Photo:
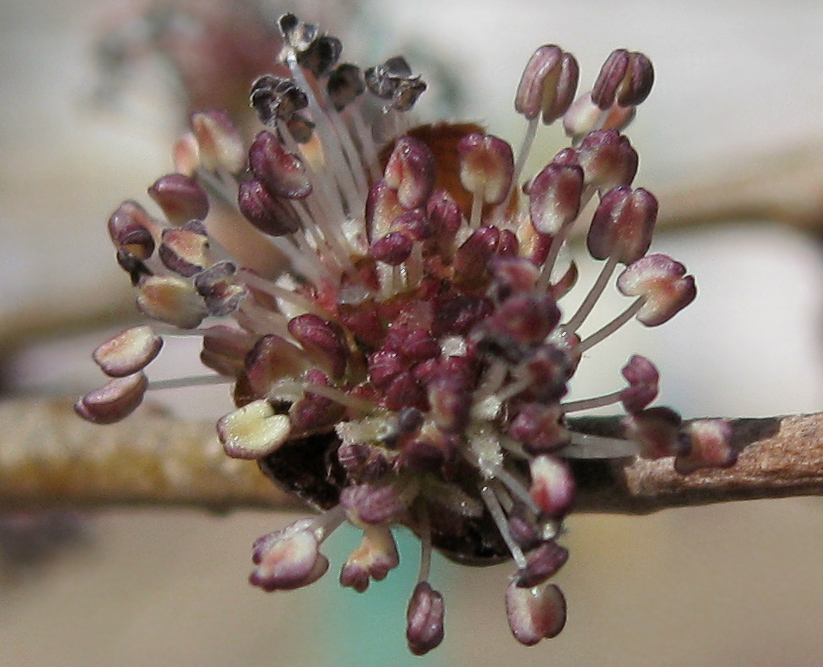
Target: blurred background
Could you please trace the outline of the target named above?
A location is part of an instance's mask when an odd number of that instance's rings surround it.
[[[671,510],[647,517],[571,516],[566,541],[573,557],[557,578],[569,602],[569,621],[562,635],[528,650],[512,640],[502,601],[510,564],[476,571],[436,559],[432,583],[446,598],[446,640],[424,659],[408,655],[404,635],[406,601],[415,579],[418,554],[414,540],[401,535],[401,567],[362,596],[336,586],[336,570],[358,538],[342,529],[327,542],[331,573],[307,590],[268,595],[245,584],[253,539],[293,520],[291,516],[247,511],[218,516],[190,511],[111,511],[31,525],[19,517],[0,519],[0,662],[5,667],[36,665],[412,665],[585,665],[642,666],[822,664],[823,501],[811,498]],[[53,0],[47,3],[0,0],[0,335],[5,393],[83,393],[100,382],[88,353],[129,313],[127,280],[116,267],[103,225],[122,198],[145,199],[145,187],[171,169],[170,145],[186,123],[188,110],[212,94],[243,103],[235,90],[200,89],[233,62],[243,91],[270,45],[267,22],[292,7],[290,3]],[[511,106],[521,68],[537,45],[554,41],[575,54],[581,65],[581,86],[590,85],[607,53],[618,46],[646,52],[656,65],[656,86],[628,133],[642,158],[637,184],[665,194],[716,173],[719,180],[788,148],[823,145],[823,5],[805,0],[657,2],[452,0],[301,2],[299,13],[344,39],[344,57],[368,65],[402,52],[431,85],[420,107],[420,119],[475,118],[516,145],[526,128]],[[652,248],[683,261],[698,280],[700,298],[668,325],[651,331],[632,325],[588,355],[573,389],[581,397],[619,387],[619,368],[633,351],[649,356],[662,370],[661,404],[671,404],[688,416],[762,416],[823,409],[823,252],[818,237],[775,224],[739,222],[659,233]],[[173,410],[184,417],[218,417],[229,408],[224,389],[175,394]],[[196,353],[182,345],[165,354],[158,373],[185,374],[196,366]],[[561,131],[542,131],[534,167],[564,145]],[[204,31],[221,46],[213,49],[201,40]],[[583,262],[582,285],[592,270]]]

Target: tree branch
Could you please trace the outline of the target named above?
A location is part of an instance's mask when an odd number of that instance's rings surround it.
[[[0,402],[0,508],[151,506],[156,507],[191,507],[221,511],[249,508],[283,510],[299,508],[301,503],[275,488],[258,470],[256,463],[227,458],[215,435],[214,422],[180,421],[149,407],[125,422],[103,427],[86,423],[75,416],[70,401],[54,399],[25,399]],[[637,459],[575,461],[579,511],[640,514],[678,506],[693,506],[725,501],[805,495],[823,495],[823,412],[810,415],[733,420],[733,443],[740,453],[738,463],[731,469],[698,471],[685,477],[674,472],[671,458],[652,461]],[[578,419],[574,424],[588,432],[610,436],[619,426],[619,417]]]

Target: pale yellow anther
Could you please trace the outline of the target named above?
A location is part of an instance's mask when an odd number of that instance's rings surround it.
[[[268,401],[261,399],[252,402],[221,418],[217,425],[218,434],[227,454],[233,458],[250,459],[262,458],[278,449],[289,437],[291,430],[290,422],[287,415],[274,413],[274,409]]]

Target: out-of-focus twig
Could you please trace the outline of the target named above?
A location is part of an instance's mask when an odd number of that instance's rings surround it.
[[[810,144],[776,153],[757,156],[745,161],[737,160],[725,171],[722,164],[704,169],[698,179],[669,190],[654,191],[661,202],[658,227],[686,227],[732,221],[759,221],[780,223],[800,229],[820,233],[823,229],[823,143]]]
[[[0,508],[89,507],[129,506],[189,506],[220,511],[243,508],[291,508],[299,506],[298,502],[276,488],[259,470],[255,462],[227,458],[216,436],[214,423],[183,421],[145,408],[139,418],[103,427],[84,422],[74,412],[71,400],[24,399],[0,402]]]
[[[228,459],[217,441],[213,422],[186,422],[144,409],[139,417],[102,428],[77,419],[68,400],[37,399],[5,401],[0,408],[0,508],[152,506],[157,508],[184,506],[224,511],[247,508],[291,509],[300,503],[274,487],[253,462]],[[575,463],[579,510],[596,512],[645,513],[672,507],[699,505],[723,501],[803,495],[823,495],[823,412],[812,415],[733,420],[733,444],[740,452],[739,462],[731,469],[699,471],[683,477],[674,471],[671,458],[654,461],[632,459]],[[618,418],[588,419],[587,430],[608,432],[616,428]]]

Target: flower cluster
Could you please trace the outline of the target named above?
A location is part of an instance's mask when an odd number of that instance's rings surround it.
[[[279,21],[288,76],[263,75],[251,85],[250,101],[264,127],[248,146],[223,112],[195,113],[192,130],[175,147],[176,172],[162,177],[148,191],[166,218],[161,222],[132,200],[116,209],[107,226],[120,264],[133,280],[139,309],[149,317],[202,336],[202,362],[233,383],[237,409],[218,420],[217,432],[228,456],[256,460],[265,474],[319,511],[255,542],[251,583],[268,591],[298,588],[318,580],[330,566],[321,544],[345,520],[363,531],[363,540],[342,566],[340,583],[362,593],[400,562],[391,530],[404,525],[419,537],[422,547],[419,576],[408,607],[407,638],[411,651],[421,655],[440,644],[444,630],[444,599],[430,584],[429,565],[433,548],[459,563],[482,565],[513,559],[516,568],[504,593],[509,624],[516,639],[527,646],[559,633],[565,622],[565,597],[550,580],[569,557],[559,538],[576,491],[568,458],[632,453],[651,458],[672,456],[679,472],[734,463],[727,422],[683,422],[668,408],[649,406],[657,396],[658,372],[650,361],[635,354],[621,371],[626,385],[610,394],[585,400],[564,400],[582,354],[634,318],[648,327],[662,324],[695,299],[695,283],[682,264],[662,254],[648,254],[659,204],[648,190],[632,187],[639,157],[622,131],[652,88],[653,66],[643,54],[617,49],[605,62],[591,92],[576,99],[579,66],[573,56],[554,45],[541,46],[529,59],[516,92],[515,109],[528,120],[520,151],[471,123],[412,126],[409,112],[426,85],[399,55],[367,70],[338,62],[342,43],[287,14]],[[148,325],[122,332],[96,350],[94,358],[112,381],[78,401],[77,412],[98,424],[120,420],[136,409],[149,385],[144,369],[159,352],[163,341]],[[587,253],[603,267],[584,299],[569,316],[558,305],[577,280],[577,269],[565,248],[572,228],[588,209]],[[537,126],[560,120],[572,142],[535,175],[522,178]],[[617,403],[627,412],[615,439],[576,430],[569,414]],[[579,332],[610,282],[629,300],[623,314],[585,338]]]

